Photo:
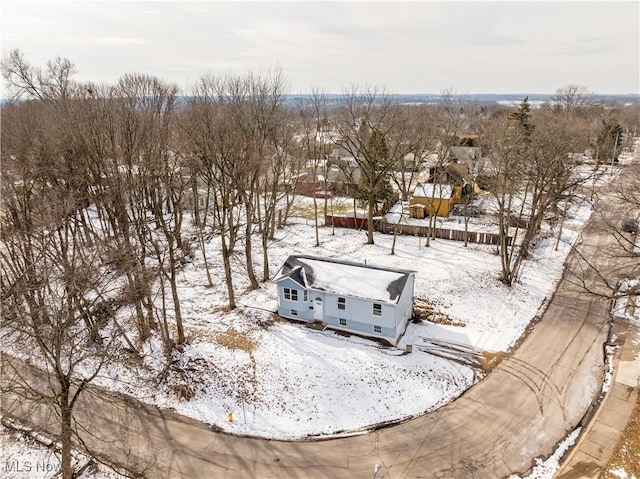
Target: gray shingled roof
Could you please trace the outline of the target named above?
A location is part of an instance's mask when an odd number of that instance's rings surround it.
[[[291,255],[286,260],[275,280],[277,282],[285,278],[290,278],[306,288],[327,291],[337,294],[374,300],[384,302],[396,303],[405,287],[408,277],[415,271],[402,270],[346,261],[303,255]]]

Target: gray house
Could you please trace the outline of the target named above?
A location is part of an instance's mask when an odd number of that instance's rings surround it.
[[[278,293],[278,314],[283,317],[303,321],[320,320],[331,328],[383,339],[395,346],[404,332],[412,313],[415,276],[415,272],[303,255],[293,255],[288,257],[275,279]]]

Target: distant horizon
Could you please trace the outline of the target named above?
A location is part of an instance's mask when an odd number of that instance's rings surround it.
[[[536,102],[538,101],[542,102],[550,100],[556,93],[529,93],[525,92],[517,93],[485,93],[450,93],[455,97],[468,97],[472,99],[500,101],[521,101],[524,97],[528,97],[530,101]],[[632,100],[640,103],[640,93],[605,93],[589,92],[595,99],[610,100]],[[389,97],[412,98],[418,99],[425,98],[431,98],[436,99],[441,97],[443,93],[405,93],[385,92]],[[313,96],[312,92],[306,92],[293,93],[289,92],[284,94],[285,98],[308,97]],[[342,97],[348,94],[344,92],[338,93],[322,92],[329,99]],[[177,98],[189,98],[194,96],[187,93],[179,92]],[[15,100],[11,98],[3,97],[0,100],[0,104],[8,103]],[[16,101],[25,101],[29,99],[23,98]]]
[[[451,95],[456,96],[472,96],[476,95],[489,96],[516,96],[520,95],[547,96],[552,96],[558,94],[555,90],[554,92],[520,92],[510,93],[488,92],[474,92],[468,93],[454,92],[450,92]],[[386,94],[390,96],[442,96],[442,92],[423,92],[419,93],[391,92],[387,91]],[[636,96],[640,98],[640,93],[609,93],[593,92],[589,91],[590,94],[597,97]],[[324,95],[341,96],[349,94],[344,92],[323,92]],[[298,93],[287,93],[286,95],[292,96],[299,95],[311,95],[311,92],[307,93],[302,92]]]

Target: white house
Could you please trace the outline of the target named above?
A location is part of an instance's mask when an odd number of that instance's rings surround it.
[[[278,314],[283,317],[303,321],[321,320],[331,328],[383,339],[395,346],[404,332],[412,313],[415,277],[415,272],[318,257],[299,255],[293,255],[288,257],[275,279],[278,293]]]

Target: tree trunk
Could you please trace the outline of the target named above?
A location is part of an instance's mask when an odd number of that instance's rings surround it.
[[[397,222],[394,226],[394,231],[392,245],[390,255],[394,255],[395,253],[395,248],[397,236],[398,225]]]
[[[202,255],[205,267],[205,271],[207,279],[207,286],[212,287],[213,285],[211,273],[206,254],[206,247],[204,237],[204,231],[206,216],[203,218],[200,217],[198,198],[196,193],[194,193],[193,201],[194,203],[194,215],[196,228],[198,233],[198,237]],[[205,202],[205,212],[208,208],[209,204],[209,189],[207,189],[207,194]],[[197,189],[197,180],[194,179],[192,183],[192,189]]]
[[[464,247],[468,247],[468,234],[469,216],[468,212],[465,212],[464,223]]]
[[[182,344],[186,341],[185,335],[178,292],[177,288],[176,267],[177,269],[173,241],[169,241],[168,245],[169,253],[169,269],[170,273],[169,278],[174,308],[175,318],[178,336],[177,341],[178,344]]]
[[[253,216],[252,207],[250,201],[246,201],[245,204],[246,217],[245,240],[245,257],[248,277],[250,281],[250,289],[253,290],[258,288],[259,284],[255,276],[253,267],[252,248],[252,231],[253,227],[252,216]]]
[[[265,282],[269,279],[270,273],[269,267],[268,248],[268,238],[267,231],[264,231],[262,238],[263,260],[263,282]]]
[[[231,267],[230,258],[232,252],[229,250],[224,232],[222,232],[221,237],[221,243],[223,260],[225,275],[225,281],[227,289],[228,297],[228,306],[231,311],[236,307],[234,290],[233,285],[233,279]]]
[[[171,336],[167,319],[167,306],[166,302],[165,279],[166,275],[163,269],[163,265],[160,265],[161,272],[159,280],[160,282],[161,310],[162,320],[160,330],[162,335],[165,355],[169,358],[172,348],[173,350],[173,342]]]
[[[61,388],[60,399],[61,429],[60,434],[62,479],[72,479],[72,473],[73,473],[71,461],[72,435],[72,409],[70,405],[70,387],[68,378],[64,376],[60,378]]]
[[[314,219],[315,241],[315,247],[319,247],[320,246],[319,237],[319,231],[318,212],[318,208],[316,195],[314,194],[313,198],[314,212]],[[325,197],[326,199],[326,194]]]
[[[367,237],[367,244],[374,244],[373,229],[373,214],[375,203],[375,197],[372,192],[368,196],[368,214]]]

